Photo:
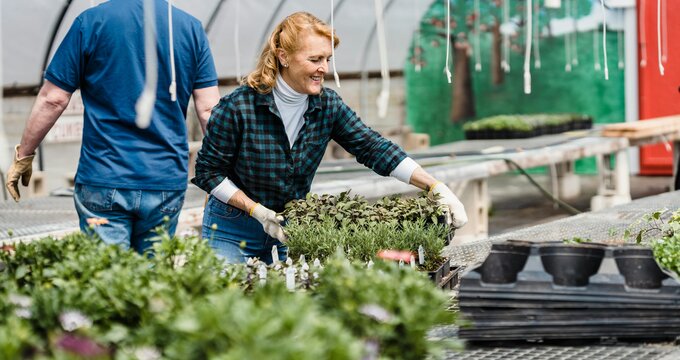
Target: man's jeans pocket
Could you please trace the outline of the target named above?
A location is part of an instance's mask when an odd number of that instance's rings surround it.
[[[180,190],[178,191],[162,191],[162,203],[160,209],[161,213],[171,215],[176,213],[181,210],[184,202],[185,194],[185,190]]]
[[[75,194],[85,208],[92,211],[111,211],[113,207],[113,201],[116,191],[115,189],[81,184],[75,184]]]

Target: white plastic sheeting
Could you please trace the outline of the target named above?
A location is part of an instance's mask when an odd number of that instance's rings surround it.
[[[263,42],[275,25],[287,15],[296,11],[308,11],[330,24],[331,0],[252,0],[246,1],[224,0],[208,33],[219,78],[236,78],[239,64],[243,76],[253,68]],[[4,86],[23,86],[40,84],[44,58],[47,51],[53,53],[76,16],[92,5],[104,2],[100,0],[73,0],[59,28],[53,46],[48,50],[52,30],[67,0],[2,0],[3,11],[0,23],[2,27],[3,81]],[[380,71],[380,62],[376,40],[372,30],[375,25],[375,14],[372,0],[335,0],[334,20],[336,31],[342,42],[336,52],[338,73],[355,73],[365,71]],[[421,14],[413,14],[413,0],[391,0],[395,3],[384,13],[388,55],[391,70],[402,70],[413,34]],[[198,18],[205,26],[220,4],[220,0],[173,0],[174,5]],[[234,16],[239,5],[239,48],[236,52]],[[432,0],[416,0],[423,3],[418,7],[424,12]],[[363,50],[369,41],[366,65],[362,64]]]

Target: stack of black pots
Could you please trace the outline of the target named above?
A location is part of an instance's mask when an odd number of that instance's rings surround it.
[[[680,336],[680,284],[668,278],[655,262],[650,248],[632,245],[612,247],[597,243],[532,242],[511,240],[494,244],[489,255],[483,264],[462,278],[459,296],[461,312],[471,322],[471,326],[460,330],[460,336],[473,341],[607,339],[648,340],[666,340]],[[605,258],[613,258],[616,264],[608,267],[601,265]]]

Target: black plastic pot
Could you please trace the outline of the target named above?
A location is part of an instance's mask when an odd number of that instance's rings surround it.
[[[517,281],[517,274],[524,268],[531,250],[531,242],[511,240],[503,243],[493,244],[490,252],[482,265],[474,270],[481,274],[481,280],[483,283],[496,284],[510,284]]]
[[[428,272],[428,274],[430,278],[435,284],[439,285],[445,277],[449,274],[450,270],[450,260],[446,259],[444,263],[435,271],[432,271]]]
[[[668,277],[659,267],[654,259],[652,250],[650,248],[638,246],[624,246],[613,250],[613,254],[619,271],[624,278],[627,287],[639,289],[659,289],[664,278]]]
[[[541,261],[546,272],[552,275],[554,284],[561,286],[583,287],[588,285],[590,276],[594,275],[598,270],[604,256],[605,250],[605,245],[595,243],[567,244],[559,242],[557,243],[548,243],[542,244],[539,248],[539,253],[541,257]]]

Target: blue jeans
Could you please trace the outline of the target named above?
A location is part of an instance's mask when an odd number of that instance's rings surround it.
[[[86,233],[96,233],[105,243],[119,245],[126,249],[131,248],[141,254],[152,248],[153,240],[157,235],[153,230],[159,226],[164,226],[170,235],[174,235],[180,213],[184,200],[185,190],[170,191],[121,189],[101,187],[81,184],[76,184],[74,194],[75,207],[79,216],[80,229]],[[108,220],[107,224],[95,225],[93,229],[86,221],[90,218],[104,218]],[[163,221],[167,215],[169,221]]]
[[[241,210],[225,203],[210,195],[204,213],[202,231],[202,237],[208,240],[209,244],[218,256],[222,258],[228,263],[241,263],[253,256],[268,264],[272,263],[272,247],[276,244],[280,261],[285,261],[287,257],[287,248],[281,242],[265,233],[261,223]],[[216,225],[216,230],[212,229],[212,225]]]

